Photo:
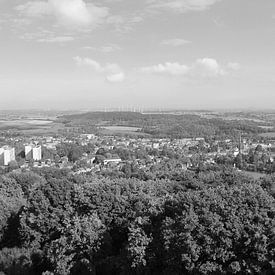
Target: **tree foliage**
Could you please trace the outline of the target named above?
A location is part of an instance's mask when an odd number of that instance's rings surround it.
[[[12,172],[0,178],[0,270],[6,274],[55,274],[59,275],[70,274],[254,274],[274,274],[275,233],[274,220],[275,215],[274,178],[270,177],[256,181],[240,173],[222,166],[196,170],[192,172],[177,169],[177,161],[149,172],[157,178],[143,180],[133,177],[113,178],[91,175],[73,176],[67,170],[43,169],[25,173]]]

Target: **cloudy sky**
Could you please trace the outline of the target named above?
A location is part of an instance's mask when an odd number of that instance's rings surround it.
[[[275,0],[28,0],[0,0],[0,108],[10,109],[15,108],[50,108],[73,109],[83,108],[140,106],[158,108],[231,108],[274,108],[275,96]]]

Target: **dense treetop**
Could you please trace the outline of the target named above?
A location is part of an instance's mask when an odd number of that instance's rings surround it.
[[[173,175],[169,169],[165,178],[157,171],[152,179],[125,178],[95,175],[73,175],[69,170],[49,169],[42,169],[31,172],[12,172],[0,177],[0,269],[3,274],[125,274],[274,274],[275,231],[274,222],[275,209],[274,190],[274,180],[272,176],[256,181],[240,173],[222,166],[216,168],[198,171],[179,171]]]

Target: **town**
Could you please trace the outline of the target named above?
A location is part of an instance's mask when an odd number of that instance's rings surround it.
[[[188,169],[193,170],[206,165],[218,165],[222,164],[232,166],[238,169],[258,173],[265,173],[269,174],[275,172],[275,165],[274,161],[275,153],[275,139],[249,138],[240,135],[238,140],[234,140],[226,138],[222,139],[214,139],[199,137],[174,139],[170,138],[134,137],[107,135],[98,135],[92,133],[88,134],[74,134],[72,138],[60,135],[50,136],[36,136],[24,137],[20,136],[12,137],[0,137],[5,144],[0,150],[0,161],[2,173],[9,172],[13,170],[24,171],[35,168],[52,167],[61,169],[65,168],[69,169],[76,174],[86,173],[119,172],[125,171],[126,167],[133,167],[140,172],[147,174],[157,166],[163,166],[172,160],[176,166],[184,170]]]

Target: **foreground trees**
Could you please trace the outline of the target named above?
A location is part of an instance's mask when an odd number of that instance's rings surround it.
[[[159,233],[162,244],[163,260],[167,275],[168,274],[174,273],[179,274],[185,273],[198,274],[209,274],[213,273],[217,274],[230,273],[256,274],[272,271],[275,248],[274,237],[274,218],[275,212],[274,203],[274,199],[270,196],[260,187],[256,184],[250,184],[241,186],[221,186],[200,191],[189,191],[184,194],[180,194],[175,198],[165,203],[164,212],[164,216],[160,224],[161,229]]]
[[[55,274],[59,275],[72,274],[275,274],[275,226],[274,222],[275,210],[275,201],[273,197],[273,178],[255,182],[250,178],[232,171],[199,171],[195,173],[186,172],[162,179],[142,181],[137,179],[112,179],[88,176],[78,177],[70,175],[67,171],[45,170],[38,173],[9,174],[0,180],[0,219],[1,223],[0,260],[0,270],[5,274]]]

